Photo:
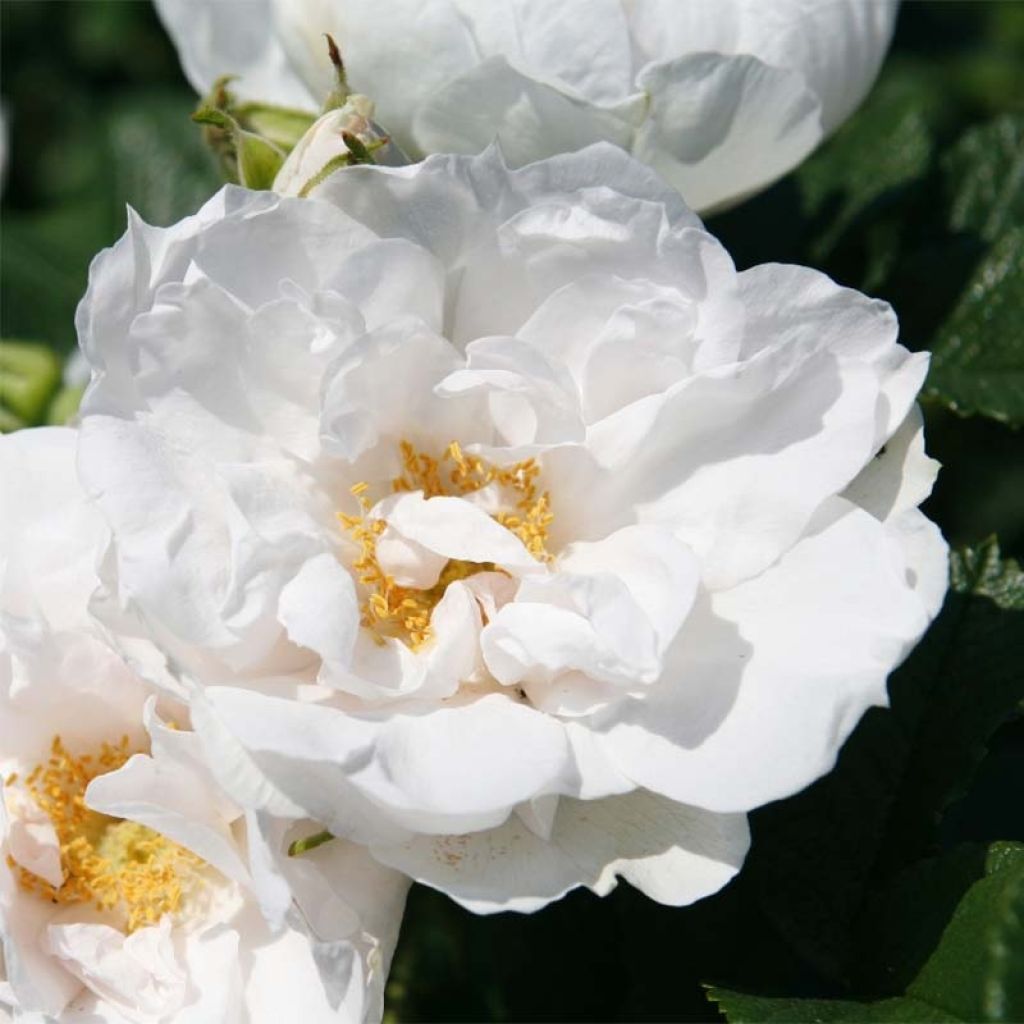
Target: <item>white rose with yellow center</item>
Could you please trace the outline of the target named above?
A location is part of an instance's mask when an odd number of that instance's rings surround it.
[[[886,678],[925,629],[945,591],[945,543],[917,509],[934,480],[914,403],[928,360],[899,347],[892,310],[803,267],[764,265],[738,274],[724,249],[655,175],[612,146],[602,145],[509,172],[497,151],[394,169],[358,166],[327,180],[303,200],[225,188],[194,217],[163,230],[139,222],[94,264],[78,330],[96,376],[83,404],[79,470],[114,531],[104,568],[110,620],[155,640],[167,662],[152,678],[190,703],[211,768],[241,807],[308,817],[476,910],[532,909],[580,884],[605,893],[620,875],[664,903],[683,904],[719,889],[740,867],[748,842],[745,812],[798,790],[826,771],[864,709],[886,701]]]
[[[336,843],[298,861],[287,858],[290,832],[309,833],[310,825],[240,811],[219,789],[205,766],[200,737],[187,729],[187,709],[171,698],[163,710],[88,619],[85,605],[98,583],[93,567],[107,540],[101,518],[85,502],[74,475],[75,435],[68,429],[40,429],[0,438],[0,476],[5,481],[0,508],[0,664],[0,1011],[26,1020],[43,1013],[46,1020],[200,1024],[222,1021],[268,1024],[295,1018],[320,1024],[380,1020],[383,986],[400,919],[407,882],[348,843]]]
[[[697,211],[724,206],[756,192],[793,168],[855,110],[873,83],[890,41],[898,4],[891,0],[466,0],[157,0],[157,7],[180,52],[184,71],[203,95],[221,74],[239,75],[233,86],[247,99],[317,109],[333,85],[333,68],[325,58],[324,33],[331,33],[341,48],[351,88],[375,101],[378,120],[411,158],[433,153],[479,153],[497,136],[509,161],[516,166],[603,140],[615,143],[658,170]]]

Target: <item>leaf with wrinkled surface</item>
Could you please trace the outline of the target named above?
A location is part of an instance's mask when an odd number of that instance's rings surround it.
[[[940,330],[932,348],[933,357],[925,393],[962,415],[982,414],[1015,426],[1024,424],[1024,251],[1024,228],[1014,226],[1003,233],[979,265],[948,320]]]
[[[770,918],[795,947],[827,977],[844,980],[857,960],[853,931],[877,876],[894,873],[933,851],[937,828],[946,806],[966,789],[993,733],[1024,700],[1024,575],[1014,561],[1001,559],[995,540],[952,555],[951,588],[942,612],[916,651],[890,679],[891,710],[871,709],[845,745],[835,770],[795,798],[761,809],[752,816],[754,843],[744,874]]]
[[[1024,115],[1005,115],[992,122],[969,129],[943,156],[942,165],[950,198],[949,224],[953,230],[974,232],[991,243],[1004,231],[1024,221]]]
[[[709,995],[733,1024],[776,1021],[813,1022],[991,1021],[996,1022],[1021,1020],[1024,1013],[1024,845],[998,842],[989,850],[985,876],[973,884],[960,901],[936,948],[904,995],[869,1003],[844,1000],[776,998],[753,996],[718,988],[709,989]]]

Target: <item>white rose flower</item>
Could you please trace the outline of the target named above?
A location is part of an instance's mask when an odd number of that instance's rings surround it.
[[[477,157],[434,157],[408,168],[357,167],[327,180],[305,201],[226,187],[195,216],[164,230],[132,220],[126,237],[96,260],[77,326],[96,375],[83,405],[79,471],[113,527],[107,614],[133,620],[168,657],[155,682],[188,698],[212,768],[240,805],[276,813],[292,807],[475,910],[534,909],[579,884],[605,893],[620,875],[663,903],[684,904],[718,889],[739,869],[749,842],[744,812],[798,790],[831,768],[839,747],[866,707],[886,703],[886,678],[926,628],[945,592],[945,543],[917,508],[934,480],[914,402],[928,359],[899,347],[893,311],[806,268],[766,264],[738,274],[720,245],[654,173],[605,143],[510,172],[495,149]]]
[[[0,438],[0,476],[6,483],[0,503],[0,897],[0,1010],[24,1020],[37,1013],[65,1024],[82,1021],[208,1024],[212,1022],[353,1021],[380,1019],[384,977],[397,934],[407,882],[346,842],[296,862],[286,858],[288,821],[239,812],[218,789],[204,765],[198,736],[182,728],[185,709],[165,700],[175,719],[164,719],[145,687],[89,623],[85,603],[98,582],[92,566],[107,540],[105,528],[78,488],[74,470],[76,437],[69,429],[39,429]]]
[[[497,136],[514,167],[603,140],[622,146],[659,171],[697,211],[721,207],[756,192],[797,165],[860,104],[874,80],[891,38],[897,7],[895,0],[565,0],[555,4],[526,0],[257,0],[157,0],[157,7],[180,52],[186,75],[201,94],[224,72],[239,74],[238,91],[254,99],[317,107],[332,86],[332,67],[325,57],[323,33],[330,32],[340,44],[352,88],[374,99],[380,120],[407,155],[479,152]]]

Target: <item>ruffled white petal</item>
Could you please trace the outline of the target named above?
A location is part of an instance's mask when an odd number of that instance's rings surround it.
[[[496,139],[512,165],[517,166],[607,140],[628,149],[634,123],[639,120],[643,108],[642,95],[611,110],[594,105],[562,87],[550,84],[518,69],[502,56],[492,56],[447,83],[418,107],[409,135],[413,153],[445,152],[478,153]]]
[[[534,0],[355,0],[262,0],[258,10],[239,15],[237,3],[200,4],[192,0],[161,0],[159,8],[194,85],[204,92],[216,74],[241,74],[237,87],[245,97],[317,107],[333,84],[322,35],[330,31],[341,45],[351,86],[374,100],[387,131],[415,158],[434,152],[478,153],[498,138],[511,164],[519,166],[605,140],[630,151],[662,173],[696,209],[725,206],[765,186],[795,166],[857,107],[873,83],[891,37],[897,6],[895,2],[783,0],[767,5],[750,0],[694,0],[683,7],[668,0],[574,0],[554,6]]]
[[[682,802],[721,812],[746,810],[791,794],[830,769],[840,746],[868,706],[886,704],[885,678],[925,630],[929,617],[906,580],[906,564],[897,546],[888,542],[884,527],[862,510],[836,498],[821,511],[810,532],[767,572],[698,606],[679,637],[678,660],[671,664],[657,690],[607,721],[601,744],[622,772],[639,784]]]
[[[774,67],[791,69],[801,76],[821,103],[824,129],[830,132],[858,106],[874,79],[891,37],[898,4],[887,0],[865,3],[855,0],[778,0],[770,5],[751,0],[693,0],[682,6],[670,0],[640,0],[631,7],[631,27],[638,47],[647,59],[664,61],[682,52],[713,52],[726,55],[749,54]]]
[[[463,704],[360,717],[335,710],[268,698],[238,689],[214,688],[206,691],[221,727],[248,751],[253,765],[268,781],[271,788],[298,802],[309,817],[324,822],[331,831],[363,842],[404,831],[447,832],[488,828],[503,821],[515,805],[541,792],[569,791],[575,778],[569,746],[562,727],[548,717],[498,694]],[[219,773],[227,761],[215,737],[210,735],[210,759]],[[261,792],[254,788],[249,797],[250,806],[259,806]],[[466,764],[475,765],[473,773],[463,770]]]
[[[782,176],[811,152],[823,137],[820,102],[797,71],[770,66],[754,56],[726,56],[716,53],[696,53],[648,66],[639,76],[639,84],[649,96],[649,114],[637,133],[632,152],[674,184],[692,207],[706,212],[743,198]]]
[[[95,995],[131,1020],[144,1021],[175,1016],[185,1003],[188,987],[188,976],[174,949],[170,919],[165,917],[158,925],[143,927],[129,935],[107,925],[83,923],[50,924],[43,940],[45,951],[57,959]]]
[[[918,407],[914,406],[903,423],[844,492],[844,496],[882,521],[886,521],[920,505],[930,494],[939,470],[939,463],[925,454],[923,424],[923,418]]]
[[[0,598],[4,612],[21,616],[40,616],[54,629],[78,628],[86,624],[85,605],[99,582],[95,569],[96,553],[106,541],[107,531],[100,515],[86,503],[74,476],[77,434],[69,428],[40,428],[20,431],[0,437],[0,478],[3,482],[0,504]]]
[[[660,677],[663,653],[674,638],[690,609],[698,584],[698,567],[691,553],[667,531],[653,527],[636,526],[624,528],[598,544],[573,544],[559,560],[558,571],[550,577],[524,580],[514,600],[499,610],[480,637],[484,658],[493,676],[504,685],[522,683],[534,706],[556,714],[579,714],[615,698],[616,687],[627,693]]]
[[[517,817],[486,833],[419,838],[402,846],[374,848],[375,856],[409,873],[417,881],[442,889],[469,909],[482,914],[503,910],[533,911],[575,887],[585,885],[604,895],[614,887],[618,877],[625,878],[652,898],[671,905],[685,905],[720,889],[737,872],[750,842],[744,815],[718,815],[677,804],[653,794],[638,791],[589,803],[561,798],[549,840],[538,837]]]
[[[272,0],[218,0],[215,4],[198,0],[157,0],[157,9],[168,31],[177,44],[186,75],[198,92],[205,95],[218,77],[228,74],[239,76],[233,87],[248,98],[284,105],[316,108],[322,100],[313,96],[293,68],[275,31]]]

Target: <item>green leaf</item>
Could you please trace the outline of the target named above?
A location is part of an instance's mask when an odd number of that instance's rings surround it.
[[[51,396],[58,385],[61,375],[61,363],[56,354],[43,345],[3,339],[0,343],[0,405],[17,419],[29,423],[38,422],[42,417]]]
[[[857,927],[877,879],[889,876],[934,850],[938,823],[947,804],[965,790],[994,730],[1015,712],[1024,696],[1024,581],[1020,570],[1013,561],[1001,561],[995,540],[952,557],[951,589],[941,613],[920,646],[890,680],[891,710],[871,709],[842,750],[835,771],[798,796],[755,812],[751,819],[754,841],[743,875],[768,917],[806,960],[837,983],[847,983],[858,960]]]
[[[950,204],[949,223],[952,230],[974,232],[988,242],[994,241],[1007,229],[1024,222],[1024,115],[1006,115],[991,122],[968,130],[942,158],[942,168],[946,178]]]
[[[168,225],[193,212],[220,186],[214,165],[191,121],[188,99],[173,92],[142,93],[112,105],[102,120],[93,125],[89,140],[80,145],[90,154],[86,176],[61,203],[43,212],[5,211],[0,256],[0,317],[3,335],[37,337],[62,352],[74,346],[74,311],[86,288],[88,265],[99,250],[114,243],[126,230],[126,205],[131,204],[148,223]],[[75,163],[73,151],[65,157]]]
[[[907,991],[907,995],[944,1010],[965,1021],[1018,1021],[1024,1018],[1024,845],[1001,842],[992,848],[987,866],[987,876],[970,888],[958,907],[936,950]]]
[[[870,1003],[842,1000],[777,998],[753,996],[718,988],[709,989],[709,997],[721,1007],[730,1023],[782,1021],[803,1022],[859,1021],[886,1022],[915,1021],[1012,1021],[1024,1019],[1024,845],[1000,842],[990,849],[985,868],[986,876],[972,884],[957,906],[934,951],[901,996]]]
[[[12,413],[0,403],[0,434],[5,433],[10,433],[28,426],[26,422]]]
[[[858,923],[852,989],[865,999],[877,999],[904,994],[936,948],[957,906],[969,888],[986,874],[988,850],[980,845],[964,844],[937,856],[918,861],[872,889],[865,910]]]
[[[932,346],[933,359],[926,393],[962,415],[982,414],[1010,424],[1024,424],[1024,232],[1020,226],[1024,221],[1024,115],[1007,115],[969,130],[941,157],[950,229],[977,243],[988,243],[955,307],[936,333]]]
[[[1024,574],[1014,560],[1002,560],[997,540],[991,538],[979,546],[952,553],[950,563],[950,590],[941,615],[912,659],[896,674],[892,688],[895,712],[904,725],[914,731],[892,807],[882,864],[897,868],[928,851],[942,812],[952,801],[964,793],[985,752],[988,739],[1017,709],[1024,697]]]
[[[51,402],[47,411],[46,418],[47,425],[66,425],[77,413],[84,393],[84,387],[64,387],[56,395]]]
[[[115,236],[109,204],[104,196],[69,203],[40,214],[5,213],[3,221],[3,244],[0,248],[0,321],[3,334],[27,336],[43,340],[59,351],[66,352],[73,346],[75,338],[74,317],[77,304],[85,290],[89,262],[100,248],[110,244]],[[40,293],[46,294],[46,301],[40,301]]]
[[[933,357],[925,393],[962,415],[982,414],[1012,425],[1024,425],[1024,228],[1014,226],[1003,233],[977,268],[950,317],[940,331],[932,347]]]
[[[176,93],[144,93],[114,105],[105,123],[109,157],[109,177],[96,183],[109,198],[114,231],[120,236],[125,227],[124,206],[129,203],[148,223],[166,226],[194,212],[220,185],[214,162],[190,119],[190,109]]]
[[[873,1003],[838,1000],[775,998],[753,996],[724,989],[713,988],[708,990],[708,995],[726,1016],[730,1024],[823,1024],[831,1022],[866,1022],[884,1022],[914,1024],[937,1024],[961,1020],[911,998],[899,997]]]
[[[1015,611],[1024,611],[1024,573],[1015,559],[1001,559],[998,542],[992,537],[975,549],[969,547],[951,554],[950,585],[954,592],[989,598],[1000,608]]]
[[[816,235],[810,245],[810,257],[816,263],[823,261],[857,219],[879,204],[899,196],[901,191],[928,172],[933,153],[931,95],[925,84],[913,73],[890,75],[879,84],[861,110],[816,154],[801,167],[796,175],[806,213],[817,221]]]

